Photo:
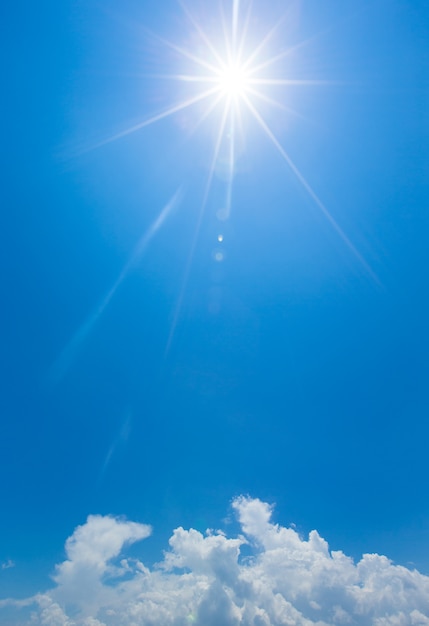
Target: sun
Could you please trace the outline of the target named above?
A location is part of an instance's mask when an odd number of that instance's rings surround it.
[[[157,113],[94,145],[93,149],[105,145],[186,110],[195,109],[195,129],[204,123],[210,123],[215,129],[211,158],[207,162],[206,181],[193,237],[166,347],[168,353],[180,315],[198,238],[218,164],[222,162],[222,175],[225,197],[223,207],[216,213],[220,221],[229,219],[232,206],[233,186],[240,150],[238,143],[247,124],[243,124],[245,114],[258,127],[334,230],[376,283],[380,284],[374,272],[335,220],[293,160],[280,137],[276,134],[266,113],[267,105],[283,117],[297,114],[284,104],[284,91],[301,87],[328,84],[324,81],[297,78],[291,60],[295,51],[302,48],[309,40],[287,47],[283,42],[275,47],[276,32],[287,19],[287,14],[275,22],[262,38],[255,40],[250,32],[252,0],[228,0],[229,11],[224,12],[225,1],[218,0],[221,8],[218,21],[220,36],[205,30],[203,23],[197,20],[182,0],[178,0],[193,29],[198,41],[195,45],[183,45],[151,33],[160,42],[179,56],[179,70],[165,75],[155,74],[156,78],[177,81],[190,88],[186,95],[171,104]],[[151,237],[181,196],[181,187],[166,206],[148,234]],[[131,264],[131,260],[106,299],[107,304]],[[224,253],[220,250],[213,256],[218,263],[224,260]],[[217,244],[224,244],[224,234],[216,233]],[[180,93],[172,88],[169,93]]]
[[[218,72],[218,85],[221,93],[229,98],[237,100],[244,97],[248,92],[250,85],[250,76],[243,65],[237,62],[233,63],[227,65]]]
[[[153,37],[176,54],[178,60],[177,71],[156,75],[157,78],[180,82],[185,89],[176,92],[184,94],[189,86],[189,95],[156,114],[98,144],[102,145],[120,138],[187,109],[193,109],[202,104],[207,108],[199,106],[201,122],[214,123],[216,110],[222,114],[217,116],[218,131],[212,162],[212,172],[223,141],[237,142],[236,132],[231,132],[231,125],[237,128],[241,126],[241,119],[247,112],[285,158],[283,148],[268,126],[262,111],[268,105],[278,111],[282,109],[285,116],[293,113],[282,102],[283,94],[278,98],[272,96],[275,90],[293,88],[300,86],[318,84],[322,81],[302,80],[285,75],[284,60],[292,55],[297,46],[285,47],[284,42],[276,49],[275,41],[277,32],[287,17],[280,18],[261,38],[255,40],[250,31],[252,4],[241,0],[228,0],[230,10],[225,12],[224,8],[226,3],[220,0],[219,17],[212,22],[218,26],[208,32],[183,1],[178,1],[194,32],[193,45],[182,44],[152,33]],[[235,153],[234,146],[231,147],[231,159]],[[234,168],[232,163],[230,174],[234,175]],[[172,87],[170,94],[177,91]],[[291,62],[287,64],[290,72]]]
[[[178,71],[156,77],[180,82],[185,88],[190,87],[188,95],[159,112],[97,144],[101,146],[188,109],[200,110],[195,116],[195,127],[210,123],[215,129],[211,158],[208,163],[206,181],[194,238],[189,257],[184,284],[186,283],[198,235],[218,164],[222,159],[222,170],[225,178],[225,154],[226,158],[225,201],[222,213],[227,220],[231,212],[234,180],[236,175],[239,150],[238,142],[243,145],[243,129],[249,125],[243,123],[245,114],[260,129],[332,227],[370,275],[378,282],[377,278],[365,260],[333,218],[324,204],[295,163],[268,120],[276,115],[286,116],[297,115],[283,103],[285,91],[303,87],[327,84],[325,80],[315,80],[297,77],[292,62],[294,53],[312,39],[288,47],[282,42],[276,45],[276,33],[288,18],[287,13],[281,18],[260,38],[255,39],[250,32],[252,3],[241,0],[228,0],[229,10],[225,12],[226,3],[220,0],[219,18],[214,21],[219,29],[206,30],[203,23],[197,19],[184,3],[187,0],[178,0],[196,36],[194,45],[181,44],[152,34],[162,45],[175,52],[179,60]],[[183,286],[180,297],[177,312],[180,308],[184,290]],[[173,333],[178,315],[176,311],[173,324]],[[268,117],[266,111],[270,108],[274,113]],[[169,93],[176,93],[173,87]]]

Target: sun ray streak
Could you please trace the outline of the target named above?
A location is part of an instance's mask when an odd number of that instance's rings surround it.
[[[115,281],[112,286],[99,303],[95,309],[73,335],[63,350],[50,369],[49,378],[52,382],[57,382],[63,378],[78,355],[84,343],[94,328],[97,322],[107,307],[110,303],[116,292],[132,268],[142,255],[150,242],[158,231],[162,226],[168,216],[181,200],[182,190],[179,188],[162,210],[159,215],[140,239],[131,256],[128,260]]]
[[[216,77],[214,72],[209,75],[203,75],[181,74],[173,74],[169,75],[167,74],[159,75],[155,78],[184,82],[207,83],[218,83],[218,79],[217,77],[218,71],[216,68]]]
[[[247,92],[258,98],[263,101],[272,106],[280,109],[283,111],[302,119],[307,119],[302,115],[296,111],[285,105],[277,100],[273,99],[257,90],[250,87],[248,87]]]
[[[273,56],[262,62],[254,66],[249,70],[251,74],[259,73],[258,72],[269,67],[275,63],[289,56],[301,48],[304,47],[313,41],[317,36],[317,34],[289,48],[278,54]]]
[[[150,125],[168,117],[197,103],[213,95],[219,91],[219,87],[217,86],[205,91],[158,114],[110,137],[91,146],[88,150],[93,150],[104,146],[120,139]]]
[[[244,22],[241,36],[236,56],[238,62],[241,64],[244,48],[246,42],[249,25],[250,21],[252,4],[251,0],[249,2],[249,3]]]
[[[234,55],[234,51],[232,46],[231,35],[229,31],[229,27],[227,26],[225,14],[223,8],[222,4],[220,9],[221,15],[221,19],[225,48],[227,61],[226,65],[228,66],[233,63]]]
[[[283,59],[291,54],[315,41],[317,39],[328,34],[330,32],[336,27],[338,27],[338,23],[332,23],[331,25],[308,38],[302,41],[282,52],[253,67],[252,69],[252,73],[256,73],[261,70],[265,69],[274,63],[278,61]]]
[[[223,4],[221,4],[219,9],[220,13],[220,19],[221,29],[223,36],[223,40],[225,48],[226,60],[227,65],[231,62],[232,54],[232,50],[231,35],[230,30],[228,25],[227,27],[227,22],[224,9]]]
[[[235,55],[237,48],[238,26],[239,17],[240,9],[240,0],[233,0],[232,15],[232,50]]]
[[[303,86],[326,85],[330,85],[335,84],[331,81],[319,80],[295,79],[287,79],[265,78],[248,78],[246,82],[250,85],[285,86]]]
[[[286,152],[260,114],[245,94],[243,97],[249,109],[253,115],[286,162],[291,170],[334,229],[347,246],[360,262],[376,283],[380,285],[380,281],[372,269],[331,215],[325,206],[297,167]]]
[[[191,60],[198,65],[213,72],[216,71],[216,66],[215,66],[185,49],[170,41],[159,36],[154,34],[153,36],[165,45],[169,47],[183,56]]]
[[[235,170],[235,119],[234,112],[232,109],[230,112],[230,136],[229,145],[230,149],[229,158],[229,168],[227,185],[226,204],[226,215],[228,219],[231,213],[233,181]]]
[[[244,64],[244,69],[248,69],[248,68],[258,56],[259,54],[272,38],[277,30],[286,19],[286,14],[281,17],[265,36],[257,46],[246,60]]]
[[[175,309],[165,351],[165,356],[169,353],[181,311],[188,282],[193,259],[201,227],[202,221],[209,196],[217,160],[224,135],[225,127],[229,110],[229,103],[227,102],[225,106],[217,137],[212,160],[206,184],[202,203],[200,208],[193,238],[185,270],[179,295]]]
[[[207,46],[220,66],[224,66],[224,61],[204,31],[183,2],[179,0],[179,4],[184,12]]]
[[[200,118],[196,123],[194,127],[191,132],[191,134],[196,131],[196,129],[204,123],[204,122],[211,114],[218,105],[219,103],[223,98],[223,94],[220,92],[217,96],[204,112]]]

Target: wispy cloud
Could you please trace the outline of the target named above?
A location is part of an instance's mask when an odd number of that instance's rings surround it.
[[[1,563],[1,566],[0,566],[2,570],[5,570],[16,567],[15,566],[15,562],[10,559],[9,559],[6,561]]]
[[[271,522],[272,507],[257,499],[240,497],[232,503],[241,527],[241,534],[232,538],[221,532],[175,529],[169,541],[169,549],[157,566],[148,569],[140,559],[124,557],[123,552],[125,546],[150,536],[150,526],[108,516],[89,516],[85,524],[77,528],[65,544],[67,560],[57,566],[54,578],[55,586],[46,592],[16,603],[16,611],[24,612],[31,602],[31,623],[49,626],[182,626],[193,624],[200,626],[338,626],[350,624],[361,626],[429,626],[429,578],[415,570],[393,564],[387,557],[368,553],[357,563],[340,551],[331,551],[326,541],[314,530],[304,539],[292,528],[287,528]],[[241,549],[246,544],[251,556],[242,556]],[[10,607],[13,601],[9,600],[0,603]]]

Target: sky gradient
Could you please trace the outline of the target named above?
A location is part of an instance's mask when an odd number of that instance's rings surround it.
[[[145,541],[128,549],[148,567],[161,560],[174,529],[227,528],[228,542],[244,529],[238,502],[254,503],[284,529],[294,522],[301,549],[312,529],[359,564],[363,553],[385,555],[396,564],[429,576],[429,522],[427,452],[429,401],[428,201],[429,197],[429,6],[424,2],[338,0],[253,3],[247,39],[251,49],[285,15],[260,57],[283,54],[267,76],[314,83],[258,86],[281,106],[254,97],[272,136],[242,102],[231,178],[228,128],[216,152],[222,105],[207,113],[211,98],[147,125],[148,121],[194,95],[199,86],[170,76],[196,71],[195,66],[175,45],[202,57],[207,47],[179,3],[47,1],[2,7],[5,101],[1,227],[2,287],[0,430],[1,499],[0,540],[0,598],[25,598],[52,588],[55,563],[65,563],[64,542],[97,515],[119,533],[117,557],[122,546],[142,538],[147,523],[154,529]],[[214,42],[222,41],[220,9],[195,0],[186,5]],[[241,624],[283,624],[267,603],[267,618],[247,613]],[[423,575],[419,611],[427,617],[429,608],[427,580]],[[332,622],[335,603],[325,596],[322,618]],[[58,580],[49,602],[63,602]],[[266,529],[247,535],[259,547]],[[209,624],[210,617],[202,608],[193,621]],[[417,606],[412,599],[399,610],[408,616]],[[186,562],[195,576],[212,576]],[[281,150],[291,159],[303,178],[296,175]],[[228,21],[233,3],[223,2]],[[309,607],[308,619],[314,619],[318,609]]]

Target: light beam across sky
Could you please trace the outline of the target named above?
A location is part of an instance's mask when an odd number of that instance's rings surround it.
[[[231,212],[237,148],[237,134],[242,128],[243,113],[249,113],[257,126],[262,129],[267,140],[271,143],[325,218],[374,282],[381,284],[373,270],[336,221],[295,163],[258,108],[258,103],[263,102],[288,114],[287,108],[282,103],[281,96],[277,99],[267,94],[267,89],[280,88],[284,89],[327,84],[327,81],[291,78],[282,72],[278,74],[273,71],[297,46],[272,53],[270,46],[276,32],[287,19],[287,13],[260,39],[255,40],[249,31],[252,4],[248,2],[246,11],[241,0],[235,0],[226,7],[221,1],[219,5],[219,35],[216,41],[207,34],[203,23],[197,20],[184,2],[179,3],[201,43],[197,51],[155,34],[156,38],[167,48],[171,49],[192,67],[186,74],[181,72],[158,76],[159,80],[167,80],[192,86],[192,94],[143,121],[128,128],[99,143],[97,147],[124,137],[203,102],[207,101],[206,108],[197,125],[209,121],[213,123],[214,111],[221,109],[209,172],[190,250],[167,344],[169,350],[180,314],[202,220],[210,193],[213,177],[222,147],[226,147],[227,163],[225,217],[228,218]]]
[[[149,244],[155,235],[162,226],[169,215],[177,206],[180,202],[182,193],[180,188],[164,207],[156,219],[139,240],[132,254],[125,264],[116,280],[108,291],[104,296],[95,309],[75,332],[51,367],[49,374],[49,380],[53,382],[58,382],[66,373],[80,352],[84,344],[120,286],[131,270],[140,259]]]
[[[281,100],[270,97],[266,92],[268,88],[292,88],[328,84],[328,81],[292,78],[272,72],[272,67],[290,55],[298,46],[292,46],[280,52],[271,53],[270,45],[276,32],[287,19],[287,14],[277,21],[271,29],[259,41],[252,38],[249,27],[252,4],[248,2],[246,12],[239,0],[234,0],[227,10],[221,2],[219,6],[220,41],[213,41],[207,34],[202,23],[197,20],[183,1],[179,3],[199,37],[204,52],[195,51],[154,34],[165,46],[171,48],[184,60],[190,61],[195,70],[186,74],[180,73],[157,77],[184,83],[191,83],[198,90],[193,95],[97,144],[96,148],[124,137],[195,105],[207,100],[207,107],[200,121],[210,118],[213,111],[221,107],[222,111],[205,195],[202,205],[201,214],[206,204],[217,159],[222,145],[228,143],[228,167],[226,213],[230,214],[236,154],[237,130],[242,127],[242,117],[245,111],[250,113],[254,121],[262,130],[319,209],[352,253],[375,281],[379,282],[372,269],[337,223],[291,158],[258,109],[258,101],[267,103],[274,107],[283,109],[283,113],[288,112]],[[199,228],[197,224],[197,237]]]

